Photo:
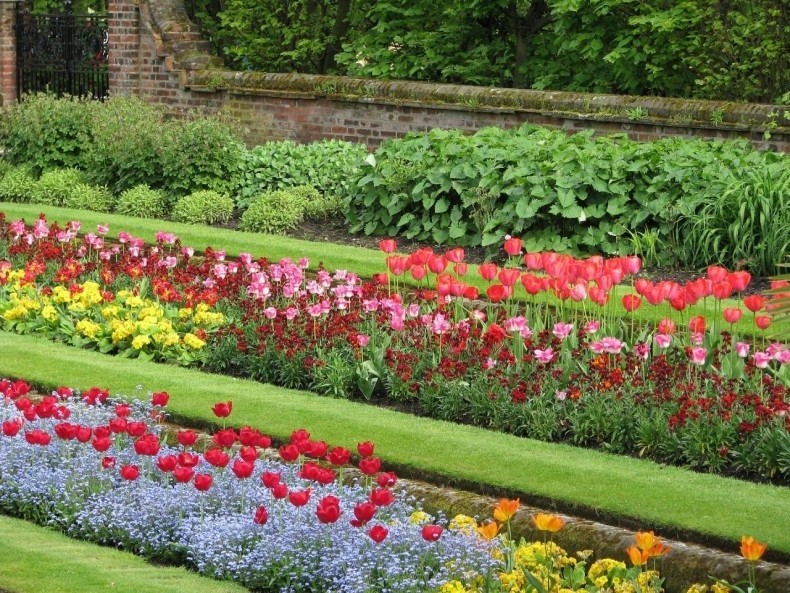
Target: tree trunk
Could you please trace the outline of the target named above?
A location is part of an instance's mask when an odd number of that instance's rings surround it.
[[[320,74],[325,74],[335,66],[335,57],[341,48],[342,42],[348,32],[349,26],[348,16],[351,8],[352,0],[339,0],[337,3],[337,10],[334,24],[330,39],[325,49],[320,70]]]

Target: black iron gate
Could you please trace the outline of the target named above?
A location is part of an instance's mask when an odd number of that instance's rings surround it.
[[[18,98],[27,93],[50,91],[58,95],[89,96],[98,99],[106,99],[109,87],[108,64],[108,33],[107,16],[99,14],[72,14],[70,1],[66,0],[64,14],[33,14],[21,11],[17,14],[16,33],[17,57],[17,79]]]

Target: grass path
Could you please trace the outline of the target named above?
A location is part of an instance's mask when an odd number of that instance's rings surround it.
[[[328,270],[347,269],[367,278],[386,270],[384,255],[380,251],[358,247],[306,241],[279,236],[243,232],[206,226],[185,224],[153,219],[143,219],[126,216],[63,208],[38,204],[23,204],[0,202],[0,211],[4,211],[9,219],[23,218],[29,222],[37,218],[40,213],[45,213],[49,221],[57,221],[63,224],[74,219],[83,222],[83,231],[95,229],[97,224],[111,224],[111,235],[124,230],[153,243],[156,232],[165,230],[179,235],[184,245],[203,250],[206,246],[226,250],[231,257],[247,251],[257,257],[264,256],[272,260],[289,257],[295,260],[304,257],[309,259],[313,270],[321,261]],[[635,314],[637,321],[655,322],[664,317],[669,317],[677,322],[681,322],[679,315],[666,302],[654,308],[645,303]],[[739,334],[754,333],[753,315],[746,310],[743,319],[733,326]],[[619,301],[623,294],[632,291],[630,287],[617,286],[612,294],[613,310],[622,313]],[[476,273],[476,266],[471,266],[466,282],[477,286],[483,293],[487,285]],[[786,318],[772,327],[769,332],[790,331],[790,318]],[[705,312],[701,306],[693,306],[683,313],[686,321],[691,317]],[[734,300],[725,300],[721,308],[738,305]],[[553,297],[538,295],[538,301],[554,301]],[[570,302],[565,307],[581,309],[580,305]],[[523,295],[523,288],[517,288],[517,295]],[[416,286],[415,282],[409,278],[409,284]]]
[[[132,395],[139,384],[147,390],[168,390],[171,395],[170,413],[201,426],[214,420],[210,408],[216,401],[234,401],[232,420],[235,425],[252,424],[282,441],[297,427],[309,428],[314,438],[349,447],[362,440],[373,440],[383,461],[399,470],[429,476],[439,481],[515,496],[530,504],[555,504],[562,510],[606,517],[637,518],[642,528],[656,529],[666,536],[690,531],[736,548],[742,534],[749,534],[768,544],[770,549],[790,555],[790,489],[690,472],[637,459],[515,437],[478,428],[422,418],[344,400],[337,400],[248,381],[137,360],[120,359],[49,342],[43,339],[0,332],[0,375],[22,377],[48,388],[63,384],[83,388],[95,385],[109,387],[113,392]]]
[[[20,520],[0,515],[0,593],[184,593],[243,593],[249,590],[237,585],[213,580],[181,568],[153,566],[141,558],[125,552],[71,539],[60,533]]]

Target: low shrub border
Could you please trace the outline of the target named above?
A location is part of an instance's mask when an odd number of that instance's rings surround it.
[[[542,506],[615,522],[636,520],[669,536],[680,534],[734,551],[741,535],[746,532],[767,543],[772,553],[767,558],[786,562],[790,555],[790,535],[780,517],[790,516],[790,489],[694,473],[641,460],[518,438],[481,429],[425,419],[345,401],[334,400],[246,381],[136,360],[122,360],[54,344],[36,338],[2,333],[0,337],[0,374],[25,378],[50,389],[64,382],[74,386],[111,385],[118,391],[132,393],[138,385],[150,385],[171,392],[171,412],[186,422],[204,426],[216,422],[209,410],[213,403],[233,397],[236,422],[264,427],[277,441],[284,442],[295,425],[309,425],[316,437],[332,442],[356,442],[372,437],[380,446],[385,462],[404,475],[417,475],[479,491],[497,491]]]

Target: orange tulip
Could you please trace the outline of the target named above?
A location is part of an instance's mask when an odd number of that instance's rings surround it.
[[[548,531],[553,533],[558,531],[563,528],[564,523],[560,517],[555,515],[541,514],[532,517],[532,521],[536,528],[542,531]]]
[[[646,564],[650,557],[650,550],[642,550],[635,546],[630,546],[626,551],[628,555],[630,560],[634,566],[642,566]]]
[[[667,553],[668,553],[671,548],[667,546],[662,542],[658,541],[655,545],[650,548],[649,551],[651,557],[658,557],[662,556]]]
[[[496,520],[502,522],[508,522],[516,513],[520,505],[520,499],[510,500],[501,498],[494,510],[493,515]]]
[[[653,531],[648,532],[637,532],[635,537],[637,546],[640,550],[645,551],[650,550],[658,542],[658,538],[656,538]]]
[[[484,540],[489,541],[496,537],[499,532],[502,526],[494,521],[492,521],[478,527],[477,531]]]
[[[766,544],[760,543],[750,536],[743,536],[741,543],[741,555],[747,560],[751,562],[755,562],[762,556],[766,549]]]

